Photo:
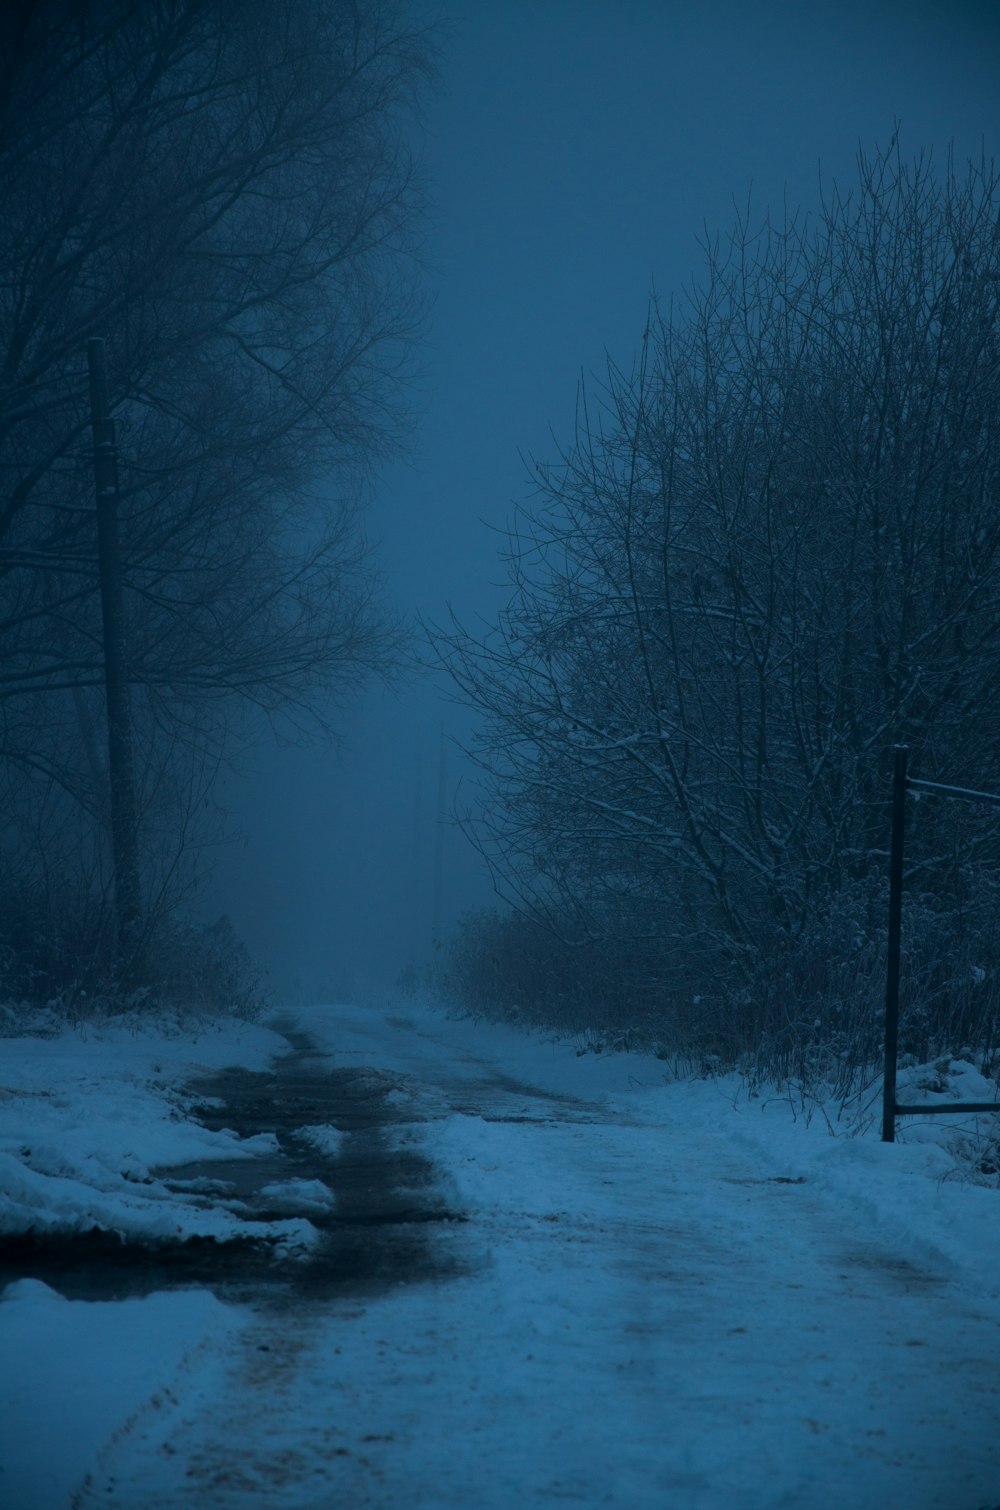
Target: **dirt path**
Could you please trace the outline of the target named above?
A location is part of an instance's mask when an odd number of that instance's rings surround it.
[[[286,1027],[293,1052],[266,1076],[221,1076],[198,1089],[223,1103],[204,1112],[243,1132],[274,1131],[282,1150],[275,1166],[243,1171],[240,1198],[273,1216],[262,1192],[278,1173],[328,1183],[339,1203],[323,1221],[323,1247],[299,1274],[219,1290],[241,1300],[248,1322],[239,1335],[173,1386],[169,1401],[139,1413],[108,1450],[74,1510],[341,1510],[499,1510],[567,1504],[590,1510],[886,1510],[995,1510],[1000,1504],[1000,1386],[995,1367],[1000,1301],[965,1291],[929,1248],[909,1253],[874,1233],[869,1220],[810,1179],[782,1174],[716,1114],[693,1122],[693,1103],[654,1125],[571,1095],[525,1085],[499,1063],[460,1057],[443,1027],[437,1047],[402,1020],[359,1027],[356,1047],[332,1062]],[[338,1158],[318,1160],[299,1130],[326,1122],[347,1132]]]

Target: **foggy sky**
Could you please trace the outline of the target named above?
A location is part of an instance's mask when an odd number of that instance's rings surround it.
[[[930,147],[941,165],[952,140],[959,158],[1000,153],[1000,5],[981,0],[921,5],[912,0],[841,4],[767,0],[455,0],[440,38],[441,91],[428,102],[422,147],[432,207],[423,258],[432,313],[414,396],[419,418],[409,460],[383,469],[368,524],[387,589],[401,611],[441,621],[449,601],[466,620],[494,615],[505,598],[497,532],[525,492],[525,457],[549,458],[570,435],[580,374],[601,370],[605,351],[626,366],[638,345],[651,289],[667,300],[700,273],[699,237],[728,229],[734,205],[815,207],[821,180],[851,182],[856,148],[888,143],[898,120],[905,156]],[[390,983],[405,963],[430,953],[432,873],[441,721],[451,737],[466,732],[468,719],[427,676],[396,695],[376,690],[342,713],[343,747],[262,751],[225,793],[244,838],[221,851],[205,909],[227,912],[271,977],[277,997],[356,996]],[[472,848],[449,826],[445,845],[444,920],[490,900],[490,882]],[[456,750],[448,756],[448,806],[461,805],[469,781]]]

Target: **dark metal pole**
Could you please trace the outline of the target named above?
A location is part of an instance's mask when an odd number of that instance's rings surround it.
[[[447,776],[447,746],[445,728],[443,720],[440,727],[440,741],[437,806],[433,870],[432,903],[432,945],[435,952],[442,945],[442,913],[444,874],[444,851],[446,830]]]
[[[903,869],[908,749],[904,744],[893,747],[893,778],[887,976],[885,1022],[885,1050],[882,1141],[892,1143],[895,1136],[896,1099]]]
[[[114,421],[110,416],[104,342],[100,337],[87,341],[97,509],[98,557],[103,629],[109,760],[111,821],[119,963],[130,976],[137,969],[141,927],[137,808],[131,716],[125,649],[124,614],[118,524],[118,476]]]

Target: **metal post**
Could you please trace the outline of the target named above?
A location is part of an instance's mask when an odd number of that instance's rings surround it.
[[[885,1024],[885,1050],[882,1140],[889,1143],[894,1142],[895,1133],[901,934],[902,898],[908,746],[898,745],[893,748],[893,779],[887,974]]]
[[[129,975],[137,969],[141,922],[137,810],[131,716],[125,652],[124,613],[118,527],[118,477],[114,422],[109,411],[104,341],[94,337],[87,341],[97,509],[98,555],[103,630],[108,737],[111,819],[119,961]]]
[[[444,870],[444,855],[446,827],[447,783],[447,746],[445,728],[443,720],[440,727],[440,742],[436,823],[434,853],[432,897],[432,945],[435,952],[442,946],[442,913]]]

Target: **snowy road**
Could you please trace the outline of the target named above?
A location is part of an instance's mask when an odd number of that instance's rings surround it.
[[[330,1056],[313,1063],[391,1076],[393,1120],[378,1136],[431,1162],[439,1209],[468,1217],[421,1228],[434,1260],[428,1271],[338,1293],[265,1301],[205,1340],[106,1445],[73,1510],[268,1507],[296,1510],[384,1507],[477,1510],[557,1505],[668,1510],[984,1509],[1000,1506],[1000,1277],[995,1259],[1000,1203],[997,1193],[937,1179],[940,1149],[831,1137],[821,1121],[792,1123],[785,1107],[739,1102],[712,1083],[664,1085],[655,1059],[577,1057],[571,1049],[486,1026],[339,1008],[299,1013],[299,1024]]]

